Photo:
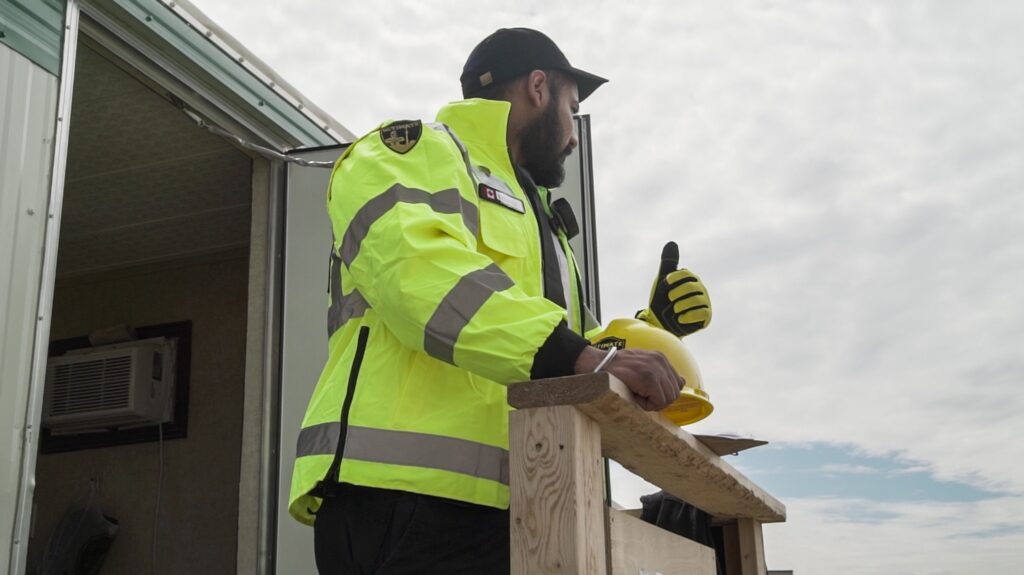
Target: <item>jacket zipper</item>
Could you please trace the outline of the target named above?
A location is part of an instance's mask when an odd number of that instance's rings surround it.
[[[338,483],[338,476],[345,446],[349,416],[359,374],[366,348],[369,334],[369,326],[362,326],[359,331],[356,350],[349,376],[346,395],[341,412],[338,442],[334,459],[323,480],[318,484],[317,489],[323,489],[329,495],[330,487]]]
[[[536,186],[528,175],[524,175],[521,168],[515,166],[517,180],[524,193],[527,197],[534,215],[538,233],[541,266],[542,294],[551,301],[557,304],[552,298],[555,294],[549,294],[547,288],[550,280],[548,272],[548,260],[545,256],[545,226],[541,223],[543,217],[545,222],[549,221],[547,212],[544,210],[543,201]],[[552,250],[561,249],[556,236],[549,239]],[[566,298],[571,296],[567,293],[563,293],[564,306],[568,311],[569,303]],[[559,276],[558,282],[561,289],[561,280]],[[550,256],[555,257],[554,252]],[[552,232],[549,228],[547,231]]]

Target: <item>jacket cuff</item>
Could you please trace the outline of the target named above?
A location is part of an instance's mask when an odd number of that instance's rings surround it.
[[[568,328],[566,322],[562,321],[556,327],[536,353],[530,373],[531,379],[539,379],[572,375],[575,373],[575,362],[584,349],[589,345],[588,341]]]

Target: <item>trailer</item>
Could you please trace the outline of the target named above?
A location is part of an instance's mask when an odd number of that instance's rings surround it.
[[[34,573],[44,564],[67,510],[88,503],[118,521],[118,531],[104,563],[104,573],[314,573],[311,531],[287,517],[287,497],[299,423],[326,356],[326,294],[331,236],[324,203],[329,168],[355,135],[307,99],[186,0],[29,0],[0,2],[0,404],[4,437],[0,444],[0,562],[11,574]],[[573,240],[590,305],[596,310],[598,285],[588,117],[579,118],[580,147],[567,162],[568,179],[560,192],[575,208],[582,234]],[[57,380],[62,377],[91,379],[87,395],[57,394]],[[168,402],[158,409],[138,399],[157,381]],[[114,380],[128,403],[115,405]]]

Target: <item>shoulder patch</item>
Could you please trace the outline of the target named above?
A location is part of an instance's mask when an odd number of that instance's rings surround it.
[[[418,120],[414,121],[403,120],[394,122],[380,128],[379,133],[381,140],[388,148],[397,153],[404,154],[411,150],[419,140],[422,134],[422,122]]]

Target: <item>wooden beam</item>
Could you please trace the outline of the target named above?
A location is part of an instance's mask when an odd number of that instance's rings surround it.
[[[716,575],[715,553],[713,548],[702,545],[645,522],[625,512],[609,509],[609,521],[612,575],[635,575],[639,573],[656,573],[664,575]]]
[[[777,522],[786,520],[785,506],[732,467],[690,434],[672,423],[660,414],[643,411],[634,401],[631,393],[622,382],[607,373],[602,373],[517,383],[508,387],[509,404],[520,409],[571,404],[592,418],[599,425],[603,454],[650,482],[716,517],[725,518],[754,518],[762,522]]]
[[[607,574],[607,561],[600,432],[596,423],[573,407],[561,406],[517,411],[510,414],[509,435],[511,550],[511,575],[543,575],[548,574],[603,575]]]

